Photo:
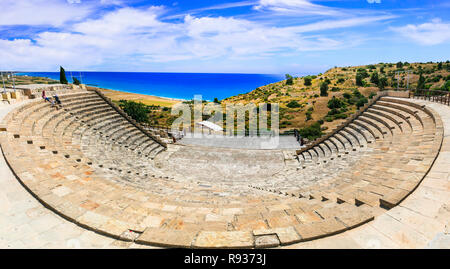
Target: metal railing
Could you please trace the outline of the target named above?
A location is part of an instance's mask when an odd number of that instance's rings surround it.
[[[427,89],[416,89],[411,91],[410,92],[410,98],[417,99],[427,100],[429,101],[436,102],[447,105],[450,105],[450,92],[448,91],[433,90]]]

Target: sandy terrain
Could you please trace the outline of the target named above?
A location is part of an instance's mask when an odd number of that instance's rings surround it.
[[[104,89],[100,89],[105,95],[113,100],[132,100],[137,102],[141,102],[147,105],[157,105],[162,106],[171,107],[175,104],[184,101],[180,99],[165,98],[161,97],[160,97],[141,94],[130,93],[112,90]]]

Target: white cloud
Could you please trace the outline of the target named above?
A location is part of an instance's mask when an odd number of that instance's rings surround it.
[[[107,35],[109,36],[121,34],[128,34],[147,31],[151,31],[151,28],[162,27],[164,24],[157,20],[158,14],[162,11],[162,7],[151,7],[145,10],[141,10],[130,8],[123,8],[107,14],[100,19],[90,20],[80,23],[74,25],[73,30],[81,33],[88,34]]]
[[[86,17],[92,10],[92,5],[73,5],[65,1],[53,0],[1,0],[1,6],[0,25],[43,25],[60,26],[67,22],[72,21],[80,20]]]
[[[281,13],[289,14],[290,13],[298,15],[311,15],[334,16],[340,16],[344,14],[344,13],[337,9],[321,5],[311,3],[311,1],[303,0],[260,0],[258,5],[255,6],[254,9],[259,10],[268,10],[276,12]]]
[[[385,15],[383,16],[377,16],[357,17],[345,19],[337,20],[326,20],[304,25],[289,27],[294,31],[301,33],[305,32],[318,31],[343,28],[366,25],[380,21],[383,21],[395,18],[395,16],[389,15]]]
[[[289,27],[270,26],[249,20],[230,17],[197,17],[188,15],[180,22],[163,22],[160,17],[167,11],[162,7],[136,8],[124,7],[109,12],[98,18],[72,23],[60,31],[38,33],[33,39],[0,40],[0,66],[7,69],[30,69],[51,70],[63,65],[70,69],[92,70],[98,67],[109,70],[125,70],[129,68],[145,69],[152,65],[179,62],[187,62],[198,63],[208,61],[223,61],[228,63],[260,59],[274,59],[281,56],[296,56],[306,51],[319,51],[340,49],[355,45],[359,38],[349,37],[339,38],[318,34],[309,37],[303,34],[307,32],[347,27],[388,19],[388,17],[366,17],[342,20],[324,21],[301,26]]]
[[[394,31],[405,37],[414,41],[422,45],[436,45],[444,43],[450,41],[450,23],[443,22],[439,19],[435,19],[430,22],[425,23],[417,25],[410,24],[402,27],[396,27],[390,28]]]

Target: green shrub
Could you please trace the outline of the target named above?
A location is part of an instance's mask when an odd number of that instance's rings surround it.
[[[287,74],[285,75],[286,79],[286,85],[293,85],[293,77],[291,75]]]
[[[124,111],[126,113],[132,118],[138,122],[148,122],[149,119],[148,114],[150,112],[146,105],[142,103],[138,103],[133,101],[120,100],[119,105]]]
[[[75,85],[79,85],[82,83],[75,77],[73,77],[73,84]]]
[[[421,71],[419,78],[417,88],[420,89],[424,89],[425,87],[425,79],[422,72]]]
[[[333,98],[328,101],[328,103],[327,107],[331,109],[336,108],[336,109],[339,108],[345,107],[345,103],[342,100],[338,99],[334,96],[333,97]]]
[[[320,96],[328,96],[328,83],[325,82],[321,84],[320,87]]]
[[[382,90],[388,85],[388,81],[386,77],[383,77],[379,79],[378,84],[379,89]],[[371,98],[370,96],[369,98]]]
[[[330,110],[327,114],[327,116],[332,116],[340,113],[340,111],[336,108],[334,108]]]
[[[302,106],[302,105],[297,102],[296,100],[294,100],[290,101],[287,105],[287,107],[292,108],[298,108]]]
[[[356,88],[353,92],[353,94],[354,96],[359,98],[363,97],[363,96],[359,90],[357,89]]]
[[[312,78],[310,76],[306,76],[304,79],[304,85],[307,86],[311,86],[312,84]]]
[[[346,112],[349,110],[345,107],[344,107],[339,110],[341,114],[342,113]]]
[[[357,102],[356,105],[358,109],[363,106],[368,102],[368,99],[364,97],[360,98]]]
[[[312,119],[312,111],[307,111],[305,115],[306,115],[306,121],[308,121]]]
[[[362,73],[358,72],[357,71],[356,78],[356,85],[359,86],[364,86],[364,77]]]
[[[450,80],[447,80],[445,84],[441,87],[441,90],[448,91],[450,91]]]
[[[347,114],[342,113],[334,115],[334,119],[346,119],[348,117]]]
[[[370,79],[370,82],[376,84],[374,85],[378,85],[379,81],[379,77],[377,72],[375,71],[372,75]]]
[[[320,123],[318,121],[310,126],[300,129],[299,132],[301,136],[310,140],[313,140],[322,136],[322,132]]]

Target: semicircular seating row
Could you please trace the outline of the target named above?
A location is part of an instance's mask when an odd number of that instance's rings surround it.
[[[363,155],[352,168],[354,173],[344,170],[341,174],[305,189],[299,187],[298,180],[286,181],[287,190],[268,189],[275,193],[261,192],[258,186],[235,194],[227,192],[219,187],[203,186],[176,178],[155,167],[152,159],[165,149],[131,124],[94,92],[79,92],[60,96],[64,109],[57,110],[41,100],[31,102],[9,113],[4,120],[8,128],[0,137],[5,158],[13,171],[26,188],[46,206],[78,225],[117,238],[153,245],[187,247],[268,247],[310,240],[342,232],[372,220],[380,203],[388,207],[395,205],[417,185],[437,154],[442,140],[442,124],[434,112],[415,106],[405,101],[384,97],[349,126],[328,140],[299,156],[299,173],[336,162],[344,155],[351,155],[354,148],[372,148],[371,154]],[[135,232],[136,238],[128,238],[129,230]]]
[[[388,97],[382,97],[343,129],[335,133],[328,139],[307,150],[301,152],[298,156],[299,165],[296,171],[283,178],[283,182],[275,186],[252,185],[254,188],[291,196],[305,197],[313,199],[333,200],[355,204],[367,204],[375,207],[379,206],[389,209],[396,205],[415,189],[431,166],[439,151],[443,136],[443,127],[439,116],[433,111],[403,99]],[[308,177],[315,177],[319,179],[310,184],[303,184],[300,189],[298,183]],[[355,160],[351,166],[347,165],[352,154],[356,155]],[[338,169],[338,166],[346,166],[345,169]]]

